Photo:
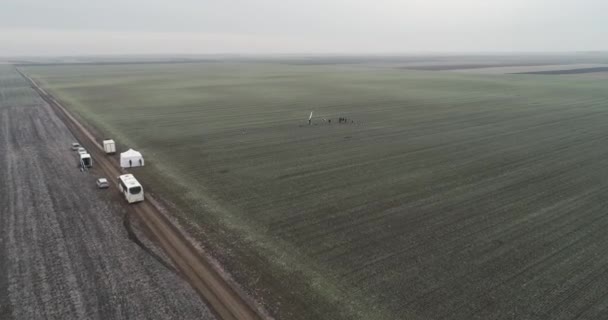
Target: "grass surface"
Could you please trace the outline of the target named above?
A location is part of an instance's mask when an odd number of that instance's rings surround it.
[[[25,69],[78,114],[122,144],[142,150],[149,166],[138,173],[153,190],[169,196],[185,211],[185,217],[202,228],[198,235],[243,283],[281,319],[353,318],[370,319],[501,319],[520,318],[561,319],[602,317],[608,292],[607,218],[604,214],[608,157],[608,80],[520,75],[483,75],[397,70],[373,70],[360,66],[305,66],[264,63],[203,63],[195,64],[29,67]],[[315,110],[314,126],[305,124],[309,111]],[[350,119],[348,124],[336,123],[341,115]]]

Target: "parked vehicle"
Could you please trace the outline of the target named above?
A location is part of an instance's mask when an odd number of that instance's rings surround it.
[[[72,142],[71,149],[74,151],[76,151],[81,147],[79,143],[74,142],[73,144]]]
[[[87,153],[82,153],[80,154],[79,155],[79,166],[81,166],[83,168],[91,168],[93,163],[91,156]]]
[[[116,145],[114,141],[115,140],[109,139],[105,140],[103,140],[103,148],[106,154],[115,154],[116,152]]]
[[[139,182],[135,178],[132,174],[124,174],[117,178],[118,187],[120,191],[125,197],[126,200],[130,203],[139,202],[144,200],[144,192],[143,188]]]
[[[78,147],[80,148],[77,148],[77,152],[80,154],[84,154],[88,153],[86,149],[82,147]]]
[[[109,183],[107,179],[105,178],[100,178],[96,180],[97,187],[100,189],[110,188],[109,187]]]

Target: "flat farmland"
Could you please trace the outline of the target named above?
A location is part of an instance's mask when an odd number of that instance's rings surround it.
[[[148,189],[163,196],[181,210],[178,218],[248,291],[280,319],[593,319],[608,317],[608,223],[606,194],[608,183],[608,80],[534,75],[480,75],[449,72],[378,69],[347,65],[292,65],[280,63],[217,63],[54,66],[30,66],[22,68],[82,119],[120,144],[143,151],[148,166],[136,172]],[[310,111],[314,111],[312,126],[307,122]]]
[[[154,248],[134,222],[129,235],[124,225],[129,213],[113,190],[97,190],[95,180],[103,173],[95,167],[84,174],[77,169],[75,154],[69,147],[75,138],[53,110],[12,66],[0,64],[0,320],[23,319],[99,319],[104,320],[127,319],[216,319],[200,298],[179,275],[161,263],[163,257],[150,254],[141,248]],[[139,245],[130,239],[134,235],[141,239]]]

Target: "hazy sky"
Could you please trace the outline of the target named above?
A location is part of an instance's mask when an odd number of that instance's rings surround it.
[[[0,56],[25,55],[126,54],[151,53],[381,53],[567,51],[608,50],[608,1],[603,0],[308,0],[95,0],[0,0]]]

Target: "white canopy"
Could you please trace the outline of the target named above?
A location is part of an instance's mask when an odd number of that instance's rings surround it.
[[[144,161],[143,157],[140,152],[138,152],[132,149],[130,149],[120,154],[120,164],[122,168],[136,167],[143,166],[144,166]]]

